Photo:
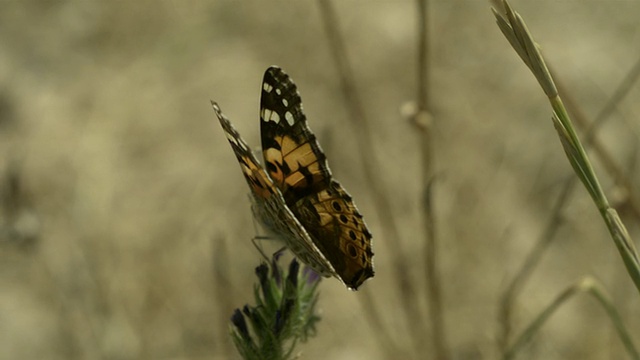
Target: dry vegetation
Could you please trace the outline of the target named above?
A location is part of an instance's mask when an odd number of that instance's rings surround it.
[[[341,2],[336,7],[355,82],[371,126],[377,175],[389,198],[399,238],[385,238],[383,226],[355,137],[359,130],[349,117],[317,2],[307,2],[161,1],[4,1],[0,7],[0,181],[2,188],[0,227],[0,359],[237,359],[227,332],[232,310],[251,300],[254,268],[260,259],[250,240],[255,234],[244,181],[208,101],[215,99],[249,143],[259,147],[258,102],[261,73],[272,63],[283,67],[299,85],[309,122],[327,153],[335,176],[350,190],[374,235],[376,276],[354,294],[333,278],[322,281],[319,307],[322,315],[317,337],[299,348],[304,359],[388,359],[390,343],[414,358],[430,358],[429,334],[421,333],[426,349],[419,355],[412,355],[413,330],[430,328],[425,289],[420,134],[399,110],[416,96],[416,5],[411,1]],[[434,1],[430,7],[433,134],[436,178],[433,190],[439,249],[438,257],[448,344],[455,359],[490,359],[498,357],[500,297],[545,228],[564,180],[573,175],[553,127],[546,97],[500,33],[486,1]],[[604,107],[640,56],[640,1],[553,1],[513,3],[524,17],[567,93],[590,120]],[[587,192],[579,186],[563,211],[560,228],[515,303],[512,325],[516,334],[561,291],[587,274],[603,282],[638,345],[640,337],[640,299]],[[521,359],[624,359],[623,349],[601,307],[591,297],[577,295],[553,316],[522,355]],[[638,185],[640,87],[634,84],[597,135],[624,171],[624,181]],[[626,200],[617,180],[597,161],[593,164],[612,200]],[[628,202],[616,203],[634,239],[640,239],[640,228]],[[383,328],[372,327],[367,302],[372,301]],[[412,296],[419,313],[407,314],[405,296]],[[406,271],[398,273],[392,254],[400,252]],[[400,275],[412,285],[410,292],[399,290]]]

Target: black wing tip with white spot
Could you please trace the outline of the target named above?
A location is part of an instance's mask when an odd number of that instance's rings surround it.
[[[233,127],[231,124],[229,119],[223,114],[221,109],[215,101],[211,100],[210,101],[213,109],[219,121],[226,133],[237,133],[237,132]]]
[[[270,65],[265,72],[265,76],[268,74],[272,76],[274,76],[281,73],[286,75],[282,69],[282,68],[276,65]]]
[[[275,65],[267,69],[264,74],[262,85],[260,102],[262,131],[263,136],[268,138],[286,133],[292,135],[297,135],[301,133],[307,132],[306,117],[303,111],[301,97],[296,85],[288,74]],[[293,127],[296,130],[289,130]]]
[[[235,154],[239,161],[243,161],[242,158],[244,156],[250,157],[253,163],[257,163],[257,161],[252,153],[249,149],[248,145],[242,138],[238,132],[234,127],[228,117],[224,115],[219,106],[215,101],[211,101],[212,106],[215,113],[224,131],[228,141],[234,151]]]
[[[227,120],[226,118],[222,112],[221,109],[217,103],[216,101],[210,100],[210,102],[214,111],[216,114],[216,115],[221,122],[226,121],[224,122],[229,122],[228,118]]]

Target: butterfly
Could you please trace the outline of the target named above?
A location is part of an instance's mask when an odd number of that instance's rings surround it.
[[[286,245],[300,260],[325,277],[335,276],[349,288],[355,290],[366,280],[374,276],[371,241],[372,236],[351,197],[341,185],[333,179],[326,157],[309,126],[302,108],[301,98],[294,83],[288,75],[278,67],[267,68],[263,78],[260,105],[260,123],[264,165],[261,165],[248,146],[216,103],[212,101],[213,108],[241,167],[242,171],[251,191],[252,209],[254,215],[269,233],[283,240]]]

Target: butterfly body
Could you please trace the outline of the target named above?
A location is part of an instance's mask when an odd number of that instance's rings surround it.
[[[265,73],[262,86],[260,118],[263,155],[265,162],[263,167],[215,102],[214,109],[238,160],[251,191],[253,214],[269,232],[283,240],[288,248],[301,260],[323,276],[334,276],[354,290],[374,274],[372,260],[371,235],[350,196],[338,182],[333,179],[323,151],[308,126],[297,89],[287,74],[277,67],[270,67]]]

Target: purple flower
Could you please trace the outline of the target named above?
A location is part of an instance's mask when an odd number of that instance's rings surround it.
[[[235,309],[235,310],[231,318],[231,321],[235,326],[242,337],[246,340],[251,341],[251,337],[245,320],[244,317],[239,309]]]

